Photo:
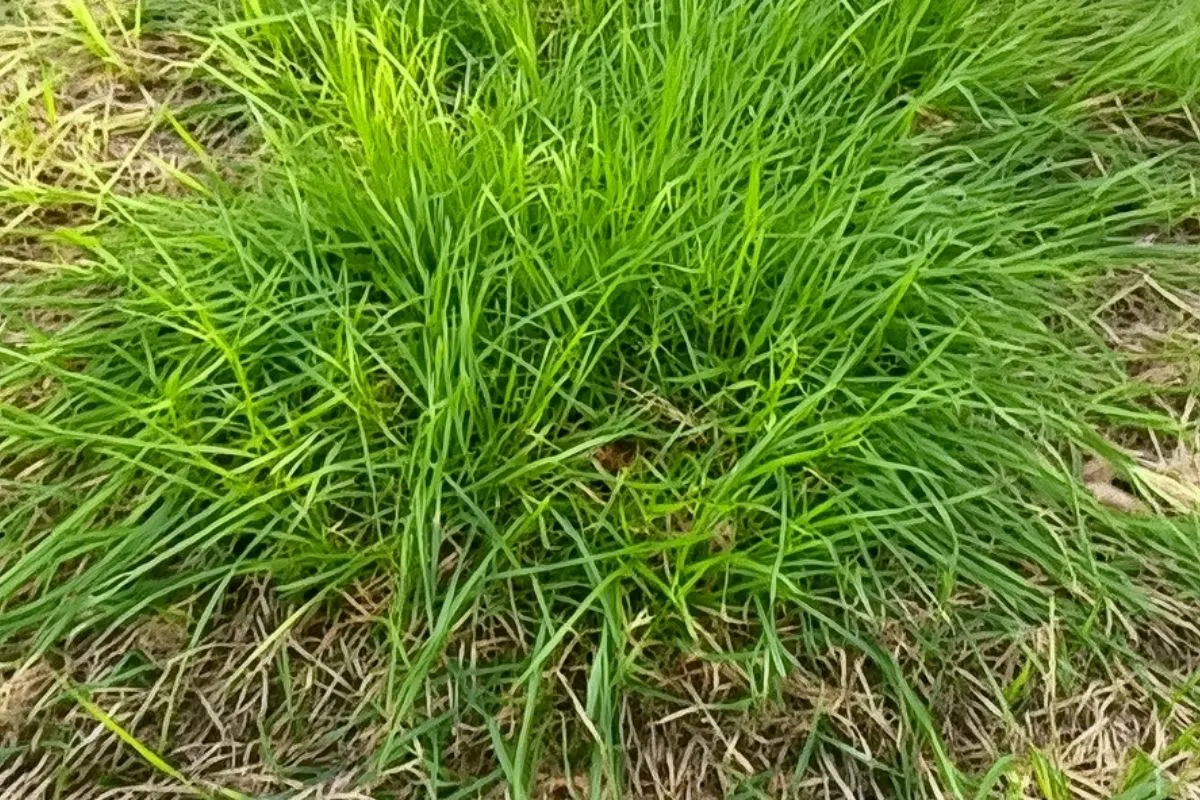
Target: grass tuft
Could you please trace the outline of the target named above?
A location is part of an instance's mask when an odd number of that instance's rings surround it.
[[[838,791],[854,796],[986,796],[990,792],[1148,796],[1187,777],[1196,706],[1191,611],[1200,601],[1196,460],[1197,183],[1200,22],[1188,3],[1121,0],[782,2],[683,0],[413,3],[384,0],[247,0],[201,11],[164,0],[97,6],[77,0],[43,20],[29,15],[0,32],[18,47],[0,62],[3,233],[0,258],[0,634],[14,679],[50,663],[90,714],[179,786],[291,792],[360,790],[380,795],[680,796],[673,764],[689,764],[697,796],[768,796]],[[272,778],[244,784],[207,768],[134,710],[104,701],[92,690],[150,683],[145,709],[221,622],[225,599],[269,581],[266,618],[214,672],[228,700],[263,682],[260,740],[308,745],[261,758]],[[1134,699],[1130,729],[1161,723],[1182,745],[1107,742],[1063,720],[1062,696],[1084,707],[1101,680]],[[122,633],[170,611],[188,637],[155,657]],[[61,655],[108,632],[126,644],[117,662],[79,675]],[[349,614],[358,637],[333,670],[309,649],[312,624],[338,628]],[[300,659],[339,696],[335,729],[293,677]],[[50,64],[86,64],[94,98]],[[80,787],[106,783],[99,758],[79,772]],[[37,737],[19,739],[12,764],[39,755]],[[1146,639],[1177,637],[1179,653],[1159,653]]]

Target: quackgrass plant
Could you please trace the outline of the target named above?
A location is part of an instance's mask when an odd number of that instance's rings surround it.
[[[209,10],[137,4],[139,31],[189,25],[191,77],[221,98],[162,123],[199,162],[170,193],[12,184],[5,199],[78,255],[8,279],[0,296],[0,532],[0,637],[29,657],[193,595],[212,603],[250,576],[268,577],[280,596],[330,614],[341,589],[370,576],[388,587],[377,646],[388,653],[387,686],[361,717],[379,730],[363,785],[414,759],[426,763],[430,796],[502,786],[515,798],[536,794],[546,774],[574,771],[584,796],[617,796],[627,789],[623,708],[630,698],[662,698],[674,664],[694,655],[742,671],[749,708],[778,702],[792,673],[835,647],[864,655],[904,732],[877,778],[896,795],[986,793],[998,778],[957,762],[930,693],[889,644],[889,624],[910,625],[914,607],[982,637],[1054,623],[1068,652],[1121,653],[1130,630],[1166,614],[1153,596],[1199,597],[1197,518],[1146,501],[1141,514],[1104,505],[1080,480],[1085,461],[1110,463],[1129,493],[1141,495],[1127,434],[1185,441],[1189,425],[1152,402],[1096,322],[1108,286],[1147,273],[1161,286],[1195,290],[1200,22],[1194,3],[1156,0],[632,0],[250,0]],[[264,144],[252,169],[233,172],[193,132],[201,116],[253,133]],[[467,776],[441,757],[457,723],[468,717],[490,727],[495,770]],[[485,663],[464,657],[458,643],[479,620],[506,619],[513,646]],[[569,731],[547,723],[564,658],[576,665]],[[111,71],[124,68],[96,25],[79,28]],[[809,748],[780,768],[801,781]],[[59,225],[48,211],[65,207],[82,220]]]

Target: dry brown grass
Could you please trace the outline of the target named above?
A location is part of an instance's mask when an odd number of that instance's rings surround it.
[[[217,115],[193,113],[223,98],[221,90],[202,77],[202,45],[181,34],[131,28],[132,3],[92,3],[91,12],[107,49],[100,52],[83,25],[62,3],[46,1],[27,5],[17,19],[0,25],[0,230],[0,284],[74,260],[79,253],[70,240],[55,231],[84,227],[103,219],[106,200],[114,194],[179,194],[196,190],[198,177],[215,169],[229,178],[251,170],[258,145],[250,128],[236,120]]]
[[[1165,413],[1175,420],[1179,431],[1169,436],[1146,428],[1106,431],[1106,438],[1130,456],[1135,466],[1123,477],[1105,459],[1095,458],[1085,464],[1083,478],[1096,497],[1106,505],[1131,513],[1187,514],[1200,509],[1200,295],[1181,287],[1167,287],[1147,273],[1124,280],[1093,317],[1106,336],[1111,347],[1126,361],[1130,374],[1144,389],[1142,401],[1152,411]],[[1148,236],[1144,246],[1152,248],[1154,243]]]
[[[388,660],[383,625],[389,595],[381,582],[356,585],[332,605],[285,603],[263,583],[249,583],[230,593],[206,627],[196,628],[210,599],[201,597],[102,632],[76,638],[31,660],[13,648],[0,671],[0,734],[20,754],[0,764],[1,798],[36,798],[56,785],[64,798],[188,796],[188,787],[157,770],[71,696],[72,685],[197,787],[301,798],[402,797],[418,795],[431,776],[417,756],[381,775],[369,769],[385,730]],[[978,774],[1006,753],[1018,756],[1007,787],[1021,797],[1041,797],[1030,765],[1040,756],[1060,770],[1074,797],[1103,798],[1120,788],[1132,765],[1144,757],[1159,765],[1181,797],[1200,797],[1200,762],[1187,737],[1200,725],[1200,712],[1191,683],[1200,668],[1200,631],[1193,627],[1138,631],[1150,656],[1071,672],[1060,661],[1066,646],[1049,626],[942,650],[931,659],[907,622],[883,633],[895,658],[927,701],[955,762]],[[724,798],[751,778],[768,797],[858,798],[892,796],[886,773],[916,741],[887,686],[864,654],[837,647],[816,660],[801,657],[774,701],[750,702],[750,676],[742,665],[701,653],[656,666],[625,694],[618,714],[626,772],[622,796],[654,798]],[[548,668],[545,718],[580,742],[590,739],[578,709],[585,654],[568,650]],[[459,633],[446,655],[477,666],[520,656],[528,650],[513,625],[491,616]],[[497,765],[483,720],[461,719],[449,731],[440,762],[453,776],[486,776]],[[563,754],[548,754],[535,790],[540,797],[587,797],[587,778],[554,770]],[[513,732],[520,720],[522,698],[515,695],[497,717],[502,731]],[[451,706],[451,697],[429,695],[420,708],[432,718]],[[932,793],[941,784],[931,762],[922,764]],[[1164,641],[1174,648],[1169,659],[1154,650]],[[809,765],[798,777],[792,771],[803,756]],[[944,625],[928,614],[919,625]],[[506,796],[501,784],[490,794]]]
[[[347,593],[336,621],[280,602],[263,584],[250,584],[237,591],[206,630],[189,630],[184,621],[201,612],[201,599],[94,635],[73,640],[35,660],[8,663],[1,690],[8,736],[23,743],[24,754],[0,768],[7,798],[35,798],[50,784],[61,780],[62,797],[93,798],[99,785],[113,786],[112,797],[139,797],[151,793],[187,795],[187,786],[158,772],[74,700],[66,687],[77,686],[142,743],[159,753],[198,786],[223,787],[252,795],[303,790],[297,797],[336,797],[340,788],[356,785],[375,743],[376,728],[358,723],[364,708],[378,700],[385,663],[373,604],[377,587],[365,585]],[[293,774],[297,769],[313,777],[302,781]]]
[[[1132,765],[1142,758],[1161,766],[1164,781],[1175,783],[1180,797],[1200,796],[1200,757],[1189,739],[1200,726],[1200,706],[1190,684],[1200,670],[1200,629],[1168,629],[1163,622],[1134,631],[1146,653],[1131,653],[1128,662],[1082,663],[1068,671],[1061,660],[1068,646],[1050,626],[977,642],[965,635],[951,638],[958,645],[920,646],[916,643],[946,626],[926,611],[914,609],[911,619],[931,629],[916,635],[908,623],[885,626],[882,638],[932,712],[951,757],[961,769],[980,775],[1004,755],[1016,755],[1018,764],[1009,774],[1006,787],[1021,797],[1042,798],[1030,767],[1035,756],[1044,757],[1061,772],[1074,797],[1105,798],[1121,790]],[[777,702],[750,708],[730,710],[748,689],[748,676],[731,664],[693,660],[661,678],[664,693],[687,693],[675,703],[627,704],[624,718],[631,779],[639,797],[723,797],[749,776],[766,775],[761,787],[769,797],[892,797],[884,776],[913,742],[914,731],[907,730],[894,696],[865,654],[837,648],[791,673]],[[808,770],[800,780],[790,783],[791,770],[815,732],[821,742],[840,742],[814,749]],[[941,780],[924,752],[920,764],[935,797]],[[1169,657],[1158,649],[1167,641],[1173,651]]]
[[[191,114],[192,125],[177,129],[171,122],[223,97],[217,87],[202,77],[202,43],[180,33],[131,29],[100,6],[94,18],[114,56],[109,60],[97,54],[78,22],[60,4],[48,3],[32,10],[24,23],[2,29],[7,58],[0,63],[0,97],[8,110],[0,138],[0,162],[5,180],[19,186],[35,185],[63,190],[174,193],[183,189],[176,174],[217,162],[210,157],[220,154],[220,164],[252,160],[251,132],[244,127]]]
[[[1162,142],[1181,143],[1200,141],[1200,126],[1193,111],[1186,105],[1159,102],[1160,98],[1151,95],[1135,96],[1124,95],[1119,92],[1110,92],[1089,99],[1086,104],[1090,112],[1092,124],[1099,128],[1121,136],[1131,137],[1144,146],[1161,147]],[[1162,106],[1161,110],[1146,114],[1145,108],[1153,109]]]

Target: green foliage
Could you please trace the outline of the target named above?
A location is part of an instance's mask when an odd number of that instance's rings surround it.
[[[1127,517],[1098,505],[1074,479],[1081,457],[1106,446],[1098,430],[1118,423],[1174,431],[1171,419],[1141,407],[1119,360],[1087,321],[1097,279],[1146,267],[1135,239],[1195,213],[1200,145],[1144,125],[1194,100],[1200,31],[1173,2],[1070,0],[838,3],[681,0],[409,3],[248,1],[211,25],[209,77],[232,90],[271,148],[253,187],[208,176],[204,194],[105,199],[106,223],[80,235],[88,259],[3,292],[0,311],[21,341],[0,343],[0,388],[52,384],[49,398],[1,407],[0,639],[33,635],[44,649],[71,631],[119,620],[232,575],[270,573],[286,591],[316,596],[369,573],[389,575],[394,592],[386,621],[394,658],[378,770],[436,748],[456,713],[491,714],[510,691],[524,698],[515,740],[493,728],[499,769],[517,795],[530,790],[546,743],[558,735],[538,718],[546,667],[570,641],[587,654],[585,770],[595,786],[620,779],[618,699],[671,654],[715,647],[709,629],[722,614],[756,619],[759,639],[730,654],[752,670],[757,699],[770,698],[797,660],[837,643],[870,653],[911,725],[913,753],[923,753],[949,791],[971,790],[942,747],[928,709],[875,636],[903,598],[943,609],[962,591],[987,597],[994,631],[1042,622],[1051,613],[1085,637],[1096,614],[1150,614],[1138,580],[1151,571],[1189,597],[1200,588],[1195,520]],[[457,627],[488,614],[511,614],[532,637],[528,652],[480,671],[444,652]],[[1186,244],[1154,248],[1157,274],[1185,281],[1197,250]],[[419,702],[432,682],[455,683],[458,707],[428,721]],[[1097,97],[1119,97],[1129,126],[1117,131],[1097,121]],[[52,333],[21,321],[41,308],[61,309],[70,320]],[[1048,761],[1037,779],[1051,795],[1067,789]],[[897,791],[918,791],[916,774],[897,779]]]

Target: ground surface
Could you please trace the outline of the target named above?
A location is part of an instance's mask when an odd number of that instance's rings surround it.
[[[1200,446],[1200,104],[1200,8],[1188,0],[783,2],[682,0],[325,1],[11,0],[0,8],[0,790],[2,798],[783,797],[1200,797]]]

